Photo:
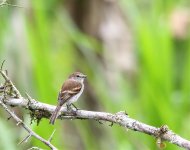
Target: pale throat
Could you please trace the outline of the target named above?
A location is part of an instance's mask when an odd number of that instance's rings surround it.
[[[84,81],[84,78],[72,78],[70,79],[81,83],[82,85]]]

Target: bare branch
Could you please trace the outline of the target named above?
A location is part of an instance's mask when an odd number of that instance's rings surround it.
[[[44,150],[37,147],[32,147],[26,150]]]
[[[3,60],[3,61],[0,68],[1,72],[3,70],[3,66],[5,62],[5,60]],[[1,3],[6,3],[4,1]],[[1,4],[0,3],[0,5],[1,5]]]
[[[0,3],[0,7],[4,5],[6,5],[7,1],[8,0],[4,0]]]
[[[22,141],[17,144],[19,145],[23,143],[23,142],[27,142],[28,140],[31,136],[31,134],[30,134],[26,136]]]
[[[56,130],[56,128],[52,133],[48,140],[50,142],[51,142],[54,134]]]
[[[2,102],[7,100],[7,96],[6,98],[4,94],[3,96],[1,96],[0,100],[0,104],[9,114],[17,123],[17,125],[19,125],[23,127],[29,134],[29,135],[24,138],[19,144],[23,144],[21,143],[25,142],[32,136],[39,140],[49,147],[53,150],[57,150],[57,148],[53,146],[50,142],[51,141],[48,141],[44,139],[36,133],[31,129],[18,117],[10,110],[9,109],[9,108]],[[9,78],[8,77],[2,70],[3,65],[4,61],[1,66],[0,74],[2,75],[5,80],[5,83],[9,83],[9,85],[12,90],[11,92],[14,92],[16,94],[16,98],[22,98],[21,94],[20,93]]]
[[[4,1],[0,2],[0,7],[1,7],[5,5],[6,7],[6,5],[9,6],[21,8],[25,8],[24,7],[17,5],[8,3],[7,0],[2,0]]]
[[[129,129],[150,135],[156,138],[157,140],[157,144],[161,146],[163,141],[167,141],[185,149],[186,149],[190,150],[190,141],[183,138],[176,134],[172,131],[165,125],[159,128],[152,126],[146,124],[129,117],[124,110],[117,113],[113,114],[105,112],[100,112],[81,110],[74,110],[70,112],[68,112],[66,107],[62,107],[60,114],[57,119],[89,119],[101,121],[107,121],[111,123],[112,127],[113,123],[117,124],[125,128]],[[20,94],[19,92],[7,76],[1,70],[0,72],[6,81],[10,83],[13,89],[13,91],[17,93],[18,97],[16,98],[9,97],[5,100],[2,103],[4,96],[0,96],[0,104],[17,122],[18,123],[25,128],[28,132],[30,134],[44,143],[53,149],[57,149],[50,143],[52,136],[50,136],[50,140],[48,141],[45,140],[41,137],[35,133],[20,120],[17,116],[8,109],[6,105],[15,106],[19,106],[28,109],[32,112],[36,112],[36,111],[40,112],[40,116],[37,116],[38,119],[45,118],[49,118],[54,110],[55,110],[55,106],[54,106],[44,103],[39,102],[33,99],[28,95],[27,94],[27,99],[23,98]]]
[[[156,138],[161,138],[163,142],[164,141],[167,141],[174,144],[186,149],[190,149],[190,141],[187,140],[181,137],[170,130],[168,128],[164,133],[163,130],[163,126],[159,128],[145,124],[134,119],[125,114],[125,112],[123,111],[113,114],[105,112],[97,112],[93,111],[79,110],[72,112],[67,112],[67,108],[66,107],[62,107],[61,112],[58,118],[59,119],[90,119],[95,120],[106,121],[117,124],[125,128],[132,129],[130,130],[136,131],[150,135]],[[38,102],[33,99],[34,102],[30,104],[30,109],[36,110],[44,112],[44,118],[48,118],[50,117],[52,112],[54,111],[56,106],[51,105],[44,103]],[[20,106],[24,108],[28,108],[28,104],[26,99],[22,98],[22,99],[9,98],[6,102],[7,105],[16,106]]]
[[[53,146],[50,142],[44,139],[33,131],[19,118],[11,111],[10,111],[6,105],[2,102],[2,98],[0,101],[0,105],[10,114],[8,115],[11,115],[13,119],[17,122],[17,125],[19,125],[23,127],[29,134],[29,136],[28,136],[23,140],[19,143],[21,143],[25,141],[31,136],[32,136],[41,141],[46,145],[52,149],[53,150],[57,150],[57,148]]]
[[[1,69],[0,72],[1,76],[2,75],[5,80],[5,82],[9,83],[12,88],[14,93],[15,93],[17,98],[21,98],[22,97],[20,93],[14,85],[11,80],[7,77],[6,73],[4,73]]]

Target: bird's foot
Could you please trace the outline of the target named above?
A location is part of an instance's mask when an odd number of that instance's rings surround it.
[[[79,110],[77,107],[72,104],[68,105],[66,105],[67,109],[67,111],[69,114],[76,115],[78,110]],[[73,105],[74,107],[74,108],[70,106]]]
[[[72,110],[71,105],[66,104],[67,110],[67,112],[71,112]]]
[[[75,108],[76,112],[78,110],[80,110],[80,108],[77,108],[74,104],[70,104]]]

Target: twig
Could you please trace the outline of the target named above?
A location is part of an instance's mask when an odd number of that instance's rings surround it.
[[[17,125],[20,125],[30,134],[22,140],[19,144],[23,144],[21,143],[25,142],[32,136],[36,138],[42,142],[53,150],[57,150],[57,148],[53,146],[50,142],[51,141],[48,141],[44,139],[36,133],[31,129],[18,117],[10,110],[8,108],[3,102],[3,101],[6,97],[3,95],[0,99],[0,104],[9,114],[17,123]],[[8,77],[2,70],[4,61],[3,62],[0,69],[0,74],[4,77],[5,81],[5,82],[9,83],[11,88],[17,96],[17,98],[22,98],[21,94],[20,93],[9,78]]]
[[[20,143],[24,142],[25,141],[31,136],[32,136],[41,141],[47,146],[51,148],[53,150],[57,150],[57,148],[53,146],[50,142],[44,139],[36,133],[29,128],[26,124],[11,111],[10,111],[6,105],[2,102],[2,98],[0,101],[0,105],[10,114],[8,115],[11,115],[13,119],[17,122],[17,124],[22,126],[29,134],[29,136],[28,136],[21,141]]]
[[[8,0],[4,0],[0,3],[0,7],[2,7],[4,5],[15,7],[21,8],[25,8],[24,7],[17,5],[13,4],[10,4],[6,1]]]
[[[37,147],[32,147],[26,150],[44,150]]]
[[[0,71],[1,76],[2,75],[5,80],[5,82],[9,83],[12,88],[13,92],[15,93],[17,98],[21,98],[22,97],[20,93],[17,89],[12,82],[5,73],[1,70]]]
[[[117,124],[125,128],[129,129],[143,133],[150,135],[156,138],[158,143],[161,144],[160,142],[165,141],[167,141],[185,149],[186,149],[190,150],[190,141],[187,140],[181,137],[170,130],[169,130],[167,126],[162,126],[159,128],[154,127],[141,122],[129,117],[126,113],[125,111],[121,111],[115,114],[113,114],[105,112],[99,112],[82,110],[78,110],[72,113],[73,112],[69,113],[68,114],[66,106],[61,109],[61,115],[58,116],[58,119],[89,119],[103,121],[107,121],[111,123],[112,126],[114,122],[116,124]],[[15,106],[20,106],[24,108],[29,109],[34,111],[38,111],[43,112],[41,115],[42,118],[49,118],[54,110],[55,110],[55,106],[54,106],[44,103],[39,102],[33,99],[28,95],[26,99],[21,96],[19,92],[7,76],[1,70],[0,72],[5,80],[6,81],[7,81],[11,84],[13,89],[19,96],[18,98],[12,98],[10,97],[5,100],[6,106],[2,101],[4,97],[5,96],[0,96],[0,104],[15,120],[23,126],[28,132],[31,135],[43,142],[54,150],[56,150],[56,148],[50,143],[51,139],[51,134],[49,141],[44,140],[44,139],[35,133],[28,127],[13,113],[8,109],[6,105]]]
[[[19,8],[23,8],[25,7],[13,4],[5,3],[5,5],[15,7]]]
[[[7,0],[3,0],[0,4],[0,7],[6,4],[7,2]]]
[[[50,142],[51,142],[54,134],[56,130],[56,128],[52,133],[48,140]]]
[[[93,111],[79,110],[76,112],[69,114],[68,115],[67,109],[66,107],[62,107],[61,112],[62,115],[59,116],[58,119],[86,119],[106,121],[111,122],[111,125],[115,123],[125,128],[126,128],[143,133],[150,135],[156,138],[161,138],[163,142],[164,141],[167,141],[185,149],[190,149],[190,141],[187,140],[181,137],[170,130],[169,129],[164,133],[162,133],[162,127],[160,128],[154,127],[141,122],[127,116],[124,111],[119,112],[115,114],[113,114],[105,112],[97,112]],[[42,111],[47,115],[41,116],[45,118],[46,118],[50,117],[51,113],[55,110],[55,106],[44,103],[42,103],[37,101],[34,103],[30,103],[30,108],[35,110]],[[10,98],[10,99],[6,101],[7,106],[8,105],[15,106],[20,106],[27,109],[28,108],[27,104],[27,100],[23,98],[21,99]],[[35,101],[34,98],[33,101]]]
[[[23,142],[27,142],[28,140],[32,135],[30,134],[26,136],[22,141],[17,144],[19,145],[23,143]]]
[[[0,68],[1,72],[3,70],[3,66],[5,62],[5,60],[3,60],[3,61]],[[2,2],[3,3],[7,2],[6,1],[6,0]],[[0,5],[1,5],[1,4],[0,3]]]

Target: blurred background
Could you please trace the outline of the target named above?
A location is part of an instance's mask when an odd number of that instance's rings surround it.
[[[82,109],[97,111],[104,111],[114,113],[125,110],[127,111],[130,117],[151,125],[158,127],[162,125],[167,124],[171,130],[185,138],[190,139],[190,61],[190,0],[136,0],[132,1],[126,0],[46,0],[26,0],[22,1],[18,0],[13,1],[11,0],[7,3],[19,6],[4,5],[0,7],[0,62],[6,60],[4,67],[8,70],[9,76],[23,95],[26,91],[33,98],[42,102],[56,105],[58,93],[63,82],[69,74],[75,71],[80,71],[88,75],[85,91],[80,99],[75,105]],[[38,126],[34,122],[31,126],[36,132],[47,140],[55,128],[56,130],[52,143],[61,150],[153,150],[157,148],[155,139],[147,135],[132,131],[128,131],[116,125],[110,128],[109,123],[100,124],[96,121],[84,120],[58,120],[55,126],[49,125],[48,119],[43,119]],[[0,109],[0,149],[9,150],[23,150],[35,146],[47,149],[42,143],[32,138],[28,142],[21,145],[16,145],[28,134],[21,128],[16,126],[14,121],[7,121],[8,116],[4,110]],[[18,108],[14,111],[28,124],[30,124],[30,118],[27,110]],[[166,150],[179,150],[180,148],[171,144],[167,143]],[[0,81],[3,82],[2,77]]]

